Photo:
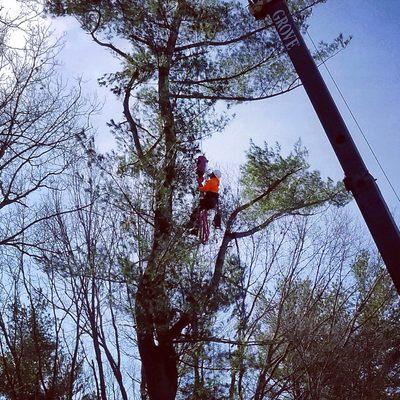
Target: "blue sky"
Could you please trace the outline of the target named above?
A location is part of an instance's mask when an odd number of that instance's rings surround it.
[[[340,32],[353,35],[353,39],[348,48],[329,61],[328,66],[339,85],[377,155],[398,192],[400,192],[399,160],[400,156],[400,46],[398,42],[400,35],[400,1],[384,0],[380,2],[361,0],[330,0],[323,6],[317,7],[311,22],[310,33],[314,41],[324,40],[328,41],[336,36]],[[324,175],[341,180],[343,173],[304,90],[300,88],[286,95],[258,103],[243,105],[237,108],[237,117],[222,136],[214,139],[210,154],[214,158],[218,157],[218,148],[229,146],[229,153],[233,160],[240,160],[251,136],[258,143],[279,141],[287,152],[299,136],[310,152],[310,160],[313,167],[320,170]],[[400,205],[384,178],[325,70],[320,68],[325,80],[372,174],[376,177],[383,193],[391,208],[399,209]]]
[[[400,149],[400,46],[398,40],[400,36],[400,0],[329,0],[325,5],[317,7],[311,22],[310,33],[314,41],[324,40],[329,41],[341,32],[345,35],[352,35],[353,39],[348,48],[329,61],[328,65],[397,191],[400,192],[400,171],[399,167]],[[335,179],[342,179],[343,175],[339,164],[310,103],[303,89],[299,88],[289,94],[265,101],[240,105],[234,109],[236,116],[223,133],[203,144],[212,165],[218,165],[225,169],[236,167],[243,159],[251,137],[259,145],[265,140],[270,143],[279,142],[287,153],[299,137],[309,150],[312,167],[320,170],[324,176],[329,176]],[[57,33],[66,32],[66,45],[62,53],[63,71],[67,77],[83,75],[87,91],[97,91],[100,100],[108,96],[103,112],[95,118],[94,124],[99,130],[98,144],[101,149],[108,149],[112,143],[105,124],[109,117],[121,114],[121,108],[106,90],[97,88],[96,79],[104,73],[112,71],[119,63],[102,49],[92,43],[72,19],[58,19],[53,21]],[[322,73],[365,161],[372,174],[378,179],[378,183],[390,207],[399,215],[400,205],[383,176],[326,72],[321,68]]]

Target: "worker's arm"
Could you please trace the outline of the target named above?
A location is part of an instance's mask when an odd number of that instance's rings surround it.
[[[198,187],[199,191],[204,192],[208,191],[207,190],[207,185],[208,181],[204,186],[201,186],[201,185]]]

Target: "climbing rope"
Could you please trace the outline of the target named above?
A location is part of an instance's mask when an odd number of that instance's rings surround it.
[[[343,93],[330,70],[327,65],[325,60],[322,60],[322,63],[336,88],[345,105],[357,127],[367,145],[379,167],[394,194],[400,204],[400,197],[393,185],[390,179],[368,139],[350,106]],[[317,47],[309,32],[307,30],[307,35],[312,44],[316,51],[318,51]]]
[[[202,209],[199,214],[199,237],[200,241],[204,246],[208,241],[210,233],[210,229],[208,219],[208,213],[207,209]]]

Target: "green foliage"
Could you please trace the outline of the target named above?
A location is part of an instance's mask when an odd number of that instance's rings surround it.
[[[309,165],[306,160],[308,155],[306,149],[298,142],[291,153],[285,157],[281,155],[281,150],[278,144],[272,147],[265,143],[263,148],[251,143],[246,162],[242,169],[241,181],[245,198],[249,201],[270,191],[272,191],[259,202],[258,211],[264,213],[272,211],[294,211],[304,208],[308,212],[319,207],[324,204],[333,204],[337,206],[343,206],[351,199],[342,182],[334,183],[329,177],[325,182],[318,171],[309,171]]]
[[[72,393],[78,393],[82,388],[78,382],[81,371],[81,364],[79,360],[71,376],[71,362],[64,352],[53,330],[53,321],[47,311],[48,303],[42,299],[38,299],[30,306],[26,306],[17,300],[12,304],[8,306],[8,313],[1,316],[1,323],[0,344],[2,351],[0,359],[0,395],[9,400],[20,399],[31,400],[52,398],[61,400],[69,398],[71,383],[73,388]]]
[[[387,274],[385,266],[382,264],[382,260],[372,256],[369,251],[365,250],[359,253],[352,267],[352,272],[357,290],[358,296],[353,299],[355,306],[361,304],[366,297],[369,301],[363,304],[363,311],[360,315],[360,324],[366,323],[378,325],[386,320],[389,315],[396,311],[389,308],[384,312],[382,308],[382,304],[395,303],[397,299],[397,295],[393,289],[393,283]]]
[[[153,84],[158,80],[160,68],[167,68],[169,78],[169,90],[174,110],[184,124],[178,129],[182,141],[187,140],[189,133],[193,142],[223,128],[222,124],[208,128],[207,124],[214,120],[206,118],[218,99],[240,101],[267,97],[290,89],[296,80],[296,75],[273,29],[262,22],[257,22],[250,16],[245,3],[238,1],[227,2],[218,0],[196,1],[168,1],[150,0],[146,1],[64,0],[45,0],[46,9],[49,14],[58,16],[73,15],[79,20],[83,29],[92,34],[105,45],[118,42],[120,53],[113,52],[122,62],[121,70],[104,76],[99,80],[102,85],[107,85],[114,94],[121,95],[131,77],[135,76],[133,91],[140,104],[148,108],[147,128],[155,137],[159,136],[155,124],[155,114],[159,113],[159,87]],[[323,1],[297,0],[289,2],[300,26],[306,28],[306,22],[312,11],[312,6]],[[322,46],[320,56],[328,57],[347,45],[347,41],[341,36],[336,40]],[[176,35],[176,45],[170,49],[170,35]],[[139,111],[142,116],[146,112],[144,108]],[[200,129],[197,121],[203,121]]]
[[[96,41],[109,50],[121,61],[120,70],[109,73],[99,78],[100,85],[107,86],[114,95],[123,100],[130,84],[130,111],[135,122],[143,154],[140,158],[132,137],[132,127],[125,120],[121,122],[112,120],[109,125],[120,146],[118,157],[120,177],[137,177],[145,174],[147,179],[140,184],[147,186],[149,198],[163,184],[167,155],[165,129],[173,129],[176,158],[173,175],[173,195],[176,208],[186,207],[185,198],[193,187],[193,160],[199,151],[201,140],[221,131],[231,118],[229,113],[217,113],[215,107],[218,100],[226,100],[228,107],[234,102],[266,98],[293,89],[297,77],[274,30],[264,22],[256,22],[247,9],[246,4],[240,1],[229,2],[217,0],[198,1],[156,0],[137,1],[119,0],[45,0],[46,10],[50,15],[59,16],[69,15],[77,18],[83,30],[91,34]],[[305,29],[314,5],[324,1],[294,0],[290,5],[300,26]],[[348,44],[342,37],[324,47],[323,56],[328,57]],[[310,177],[304,186],[311,184],[318,186],[318,176]],[[160,80],[164,73],[169,78],[161,84]],[[159,195],[163,198],[168,194],[169,188]],[[302,199],[292,198],[288,204]],[[296,197],[292,190],[286,195]],[[166,99],[170,106],[161,105]],[[333,185],[327,190],[334,191]],[[167,118],[167,108],[171,111]]]

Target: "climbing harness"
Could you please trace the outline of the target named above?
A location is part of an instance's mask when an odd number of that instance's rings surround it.
[[[200,204],[197,208],[197,216],[195,217],[192,212],[191,221],[197,221],[197,227],[192,229],[191,233],[198,236],[201,244],[207,244],[210,234],[210,227],[208,215],[208,209],[215,209],[215,215],[212,223],[215,229],[221,229],[221,216],[218,205],[218,187],[216,187],[216,193],[212,190],[204,193],[206,197],[202,198]],[[198,186],[202,186],[205,176],[208,161],[204,154],[198,157],[196,161],[196,173]],[[214,170],[213,173],[218,179],[222,176],[220,170]]]

